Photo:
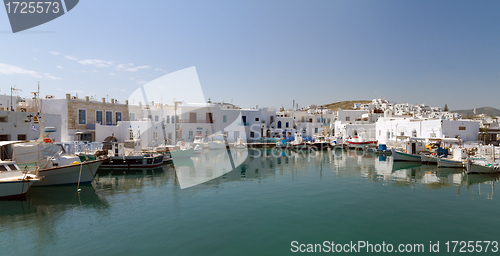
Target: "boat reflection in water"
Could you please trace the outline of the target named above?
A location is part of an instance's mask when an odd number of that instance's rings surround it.
[[[234,169],[227,150],[204,150],[203,154],[194,157],[178,160],[171,164],[152,169],[134,170],[98,170],[95,183],[81,186],[82,191],[78,193],[75,185],[31,188],[25,198],[14,200],[0,200],[0,220],[14,219],[27,214],[37,215],[47,213],[63,213],[75,207],[105,211],[109,206],[107,197],[119,193],[123,194],[140,192],[153,187],[165,189],[163,193],[178,193],[178,188],[183,189],[194,187],[202,189],[217,188],[221,183],[242,182],[255,180],[264,181],[276,181],[275,177],[288,175],[294,179],[301,176],[310,176],[322,179],[326,172],[335,175],[337,179],[359,177],[369,182],[379,182],[383,185],[414,188],[418,186],[425,189],[455,189],[457,194],[466,193],[491,199],[494,194],[494,183],[500,179],[500,174],[474,174],[468,175],[461,170],[443,168],[415,163],[393,162],[390,155],[381,157],[354,150],[298,151],[277,148],[267,149],[250,149],[241,150],[230,150],[233,163],[238,164]]]
[[[130,170],[124,169],[108,170],[100,169],[97,174],[95,179],[96,185],[96,193],[105,197],[113,194],[134,191],[139,192],[144,188],[151,186],[157,187],[167,185],[171,181],[175,179],[175,175],[172,166],[168,165],[165,165],[150,169],[150,168]]]
[[[75,206],[81,206],[91,208],[102,209],[108,207],[108,204],[95,192],[92,184],[82,184],[80,187],[81,191],[77,193],[77,185],[64,185],[58,186],[36,187],[31,188],[25,197],[13,200],[0,200],[0,216],[13,215],[17,215],[29,213],[37,213],[48,212],[52,213],[57,212],[63,212]]]
[[[217,150],[205,150],[202,155],[186,159],[173,159],[173,167],[175,170],[177,178],[181,189],[187,188],[204,183],[227,174],[234,170],[238,169],[241,164],[246,160],[249,154],[249,149],[240,149],[230,148],[229,150],[225,149]]]

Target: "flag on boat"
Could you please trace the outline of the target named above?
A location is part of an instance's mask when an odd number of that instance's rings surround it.
[[[39,130],[33,125],[31,129],[31,130],[36,132]]]

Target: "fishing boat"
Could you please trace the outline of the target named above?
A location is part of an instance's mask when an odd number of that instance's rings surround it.
[[[99,167],[103,163],[104,159],[98,159],[91,161],[81,161],[78,156],[66,154],[62,146],[45,140],[45,142],[31,142],[12,144],[13,152],[13,159],[19,165],[31,174],[44,177],[44,179],[32,185],[35,186],[43,186],[68,184],[87,183],[92,181]]]
[[[291,148],[296,149],[307,149],[308,147],[308,145],[305,141],[304,143],[303,137],[301,133],[296,133],[295,136],[294,140],[291,142],[290,143]]]
[[[457,160],[440,157],[437,157],[437,164],[438,168],[465,168],[464,161]]]
[[[316,149],[321,150],[329,149],[330,148],[330,144],[327,140],[325,136],[321,135],[317,135],[315,136],[314,137],[314,141],[309,143],[310,146]]]
[[[376,140],[365,140],[360,136],[355,136],[350,139],[346,139],[345,142],[347,145],[347,146],[351,148],[362,149],[369,147],[376,147],[378,143]]]
[[[393,161],[404,161],[417,162],[421,162],[421,157],[420,152],[422,152],[426,150],[423,142],[421,140],[423,139],[414,138],[410,138],[406,143],[406,147],[404,153],[403,151],[399,151],[394,148],[392,148],[392,153]]]
[[[147,153],[142,153],[141,140],[139,139],[133,139],[131,140],[127,140],[124,142],[119,142],[111,143],[111,149],[108,153],[107,159],[102,163],[101,168],[104,169],[138,169],[153,168],[158,167],[162,165],[165,157],[163,154]]]
[[[22,172],[14,161],[0,161],[0,198],[13,197],[24,195],[34,183],[40,180],[37,176],[25,173]]]
[[[438,168],[465,168],[465,161],[466,163],[468,157],[467,150],[463,148],[459,147],[456,147],[452,149],[452,154],[451,156],[447,155],[448,151],[447,149],[444,149],[445,154],[440,154],[439,152],[441,148],[438,148],[438,154],[429,156],[430,159],[436,159]]]
[[[496,173],[500,173],[500,165],[498,162],[478,161],[473,161],[469,159],[466,163],[466,167],[468,175],[469,174],[485,174]]]
[[[87,183],[92,181],[99,167],[105,159],[98,158],[92,161],[81,161],[79,157],[75,155],[67,154],[62,145],[56,143],[49,137],[51,132],[55,132],[57,128],[51,127],[46,127],[41,131],[41,135],[37,141],[25,142],[15,142],[4,143],[4,146],[10,146],[12,153],[12,160],[16,162],[19,167],[32,175],[45,177],[44,179],[33,184],[33,186],[43,186],[68,184]]]
[[[416,154],[411,154],[404,152],[398,151],[394,148],[390,149],[392,150],[393,161],[404,161],[417,162],[421,162],[421,156]]]

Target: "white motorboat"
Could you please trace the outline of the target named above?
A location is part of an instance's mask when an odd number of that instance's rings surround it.
[[[34,175],[25,173],[22,172],[14,161],[0,161],[0,198],[20,196],[25,194],[34,183],[40,180],[39,178]]]
[[[209,147],[211,150],[215,150],[226,149],[227,143],[227,136],[224,134],[215,134],[210,136]]]

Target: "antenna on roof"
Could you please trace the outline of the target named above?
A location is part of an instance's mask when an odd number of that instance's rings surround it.
[[[13,93],[17,93],[17,91],[22,91],[21,89],[17,89],[16,86],[18,85],[13,85],[15,86],[11,86],[11,111],[16,111],[13,108]]]

